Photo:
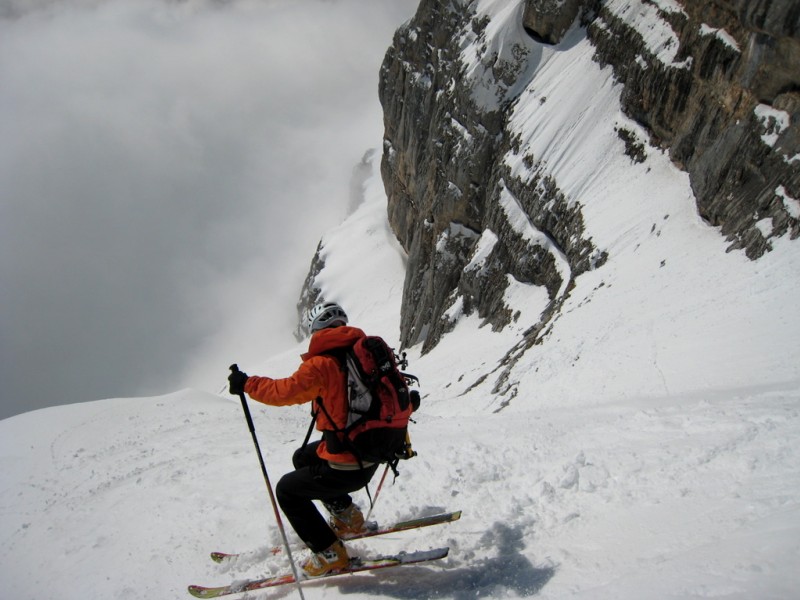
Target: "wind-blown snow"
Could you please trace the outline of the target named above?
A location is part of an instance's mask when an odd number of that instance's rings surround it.
[[[784,207],[790,216],[795,219],[800,219],[800,200],[792,197],[782,184],[775,191],[776,195],[780,198]]]
[[[507,220],[515,232],[531,246],[544,248],[553,258],[555,267],[561,278],[562,284],[556,295],[559,299],[564,292],[571,278],[571,270],[567,258],[552,240],[532,224],[529,218],[520,205],[516,197],[503,185],[498,201],[503,210]]]
[[[642,1],[632,2],[628,0],[607,0],[603,6],[615,18],[619,19],[640,34],[650,53],[657,59],[665,65],[677,68],[688,68],[691,64],[691,57],[680,62],[676,61],[678,51],[680,46],[678,37],[668,22],[659,15],[659,9],[668,12],[683,12],[677,2],[664,0],[653,2]]]
[[[781,132],[789,127],[790,119],[790,115],[785,111],[777,109],[765,104],[759,104],[754,110],[757,117],[763,124],[765,132],[761,137],[764,143],[772,147],[775,145]]]
[[[700,33],[703,35],[712,35],[724,43],[728,47],[737,52],[741,52],[741,50],[736,39],[725,30],[720,28],[714,28],[704,23],[700,28]]]
[[[505,99],[515,97],[519,91],[515,85],[510,89],[501,88],[496,82],[496,73],[502,70],[515,69],[520,56],[529,51],[533,44],[529,37],[525,34],[522,24],[522,4],[500,0],[480,0],[476,7],[477,14],[491,17],[484,33],[478,35],[470,26],[464,30],[460,39],[462,49],[461,60],[464,65],[464,75],[474,84],[472,88],[472,101],[488,110],[497,110]],[[508,38],[498,32],[509,32],[513,32],[513,36]],[[528,61],[529,70],[535,68],[535,62]],[[525,81],[525,76],[517,76],[517,81]]]
[[[373,515],[383,522],[446,509],[464,509],[461,522],[347,544],[356,555],[451,546],[451,556],[436,566],[404,568],[304,584],[306,598],[544,598],[617,599],[714,597],[734,599],[791,598],[800,586],[800,370],[798,296],[800,292],[800,252],[787,237],[770,239],[775,249],[755,262],[728,248],[720,233],[698,218],[687,177],[654,147],[642,164],[631,164],[614,128],[636,129],[621,114],[611,74],[591,61],[591,50],[574,32],[562,46],[542,52],[531,85],[509,115],[524,152],[531,152],[584,214],[588,236],[610,256],[603,266],[578,277],[540,345],[516,353],[513,367],[504,358],[538,319],[547,301],[543,288],[511,281],[504,299],[521,312],[517,321],[498,333],[456,304],[453,330],[425,357],[411,347],[409,371],[421,378],[423,403],[411,432],[417,458],[401,465],[401,476],[382,490]],[[237,399],[185,389],[164,397],[108,400],[37,411],[0,421],[0,579],[5,599],[185,598],[188,583],[216,584],[288,570],[286,559],[267,550],[280,542],[253,446]],[[360,206],[322,239],[325,267],[316,281],[328,298],[344,304],[354,323],[397,344],[405,256],[389,230],[376,155]],[[308,406],[276,408],[250,403],[272,484],[286,471],[308,424]],[[285,376],[296,368],[305,343],[256,364],[239,364],[248,373]],[[497,237],[485,230],[468,268],[481,269]],[[211,550],[245,551],[241,559],[222,567],[207,559]],[[243,595],[249,599],[297,596],[294,588]],[[505,157],[524,176],[522,160]],[[219,384],[225,383],[227,365],[220,365]]]
[[[463,268],[464,272],[477,271],[482,274],[485,270],[487,261],[499,240],[496,234],[489,229],[483,231],[474,248],[470,262]]]

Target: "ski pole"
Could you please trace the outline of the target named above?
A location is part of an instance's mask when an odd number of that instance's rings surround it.
[[[261,468],[276,520],[289,561],[298,591],[302,600],[305,600],[298,573],[278,507],[269,478],[263,457],[261,452],[252,418],[244,393],[240,391],[239,395],[241,403],[259,460]],[[233,372],[239,372],[238,364],[234,364],[229,368]]]
[[[363,521],[368,522],[374,509],[375,503],[376,503],[385,480],[389,469],[389,465],[387,464],[384,471],[375,493],[375,496],[371,503],[370,508],[367,515]]]
[[[390,463],[387,463],[375,493],[375,497],[370,499],[370,509],[365,519],[364,519],[366,523],[369,519],[374,509],[375,504],[379,496],[390,467]],[[417,454],[412,448],[409,435],[406,432],[405,458],[411,458]],[[369,490],[367,487],[367,493],[369,497]],[[395,470],[395,476],[398,474]]]

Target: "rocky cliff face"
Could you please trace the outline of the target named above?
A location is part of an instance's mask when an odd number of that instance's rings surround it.
[[[525,44],[509,43],[500,51],[488,51],[498,40],[491,40],[490,21],[475,14],[470,4],[454,2],[422,2],[414,20],[397,34],[382,67],[379,93],[385,114],[385,136],[382,172],[389,199],[389,219],[410,258],[404,293],[401,338],[406,345],[422,341],[425,349],[433,346],[452,324],[448,311],[477,311],[496,329],[504,326],[516,317],[502,299],[509,275],[520,282],[546,286],[554,309],[573,277],[602,263],[604,256],[584,236],[580,208],[565,201],[555,181],[541,174],[524,181],[511,175],[509,166],[499,160],[518,142],[506,129],[505,109],[515,100],[530,49]],[[534,241],[514,227],[501,200],[504,194],[513,194],[540,234]],[[475,63],[469,78],[458,40],[486,49],[488,55]]]
[[[380,97],[386,117],[382,172],[389,201],[389,220],[409,256],[403,303],[402,342],[431,348],[449,328],[453,311],[476,312],[496,329],[516,318],[502,297],[509,278],[546,287],[552,303],[527,338],[533,343],[578,275],[603,264],[608,255],[586,236],[580,204],[569,201],[533,156],[523,156],[530,176],[513,175],[506,158],[519,142],[507,121],[508,111],[530,81],[536,44],[559,44],[570,27],[581,27],[596,48],[596,62],[613,67],[616,80],[624,86],[621,108],[650,134],[647,144],[625,129],[618,131],[633,162],[643,160],[652,145],[667,149],[675,163],[690,174],[699,214],[754,260],[769,250],[772,236],[800,236],[794,198],[800,198],[800,5],[794,2],[703,0],[650,0],[632,1],[530,0],[508,3],[502,18],[517,20],[528,38],[496,38],[509,32],[478,11],[480,3],[454,0],[422,0],[415,18],[397,32],[380,71]],[[507,197],[522,209],[537,236],[524,235],[509,217]],[[473,60],[464,52],[467,46],[479,49]]]
[[[787,211],[783,199],[786,192],[793,198],[800,197],[800,36],[800,3],[784,0],[685,0],[679,2],[653,2],[646,10],[656,11],[667,26],[658,41],[644,39],[647,34],[639,25],[642,10],[630,2],[601,2],[588,26],[588,34],[597,48],[598,61],[611,65],[619,81],[624,84],[623,109],[651,132],[651,143],[668,149],[674,162],[690,174],[700,215],[713,225],[751,258],[757,258],[770,249],[770,237],[788,234],[795,239],[800,233],[797,216]]]
[[[421,0],[416,16],[397,32],[380,71],[379,95],[384,111],[385,134],[381,170],[387,194],[390,223],[409,258],[404,290],[401,339],[404,345],[423,344],[423,351],[433,347],[461,314],[477,312],[491,328],[503,328],[518,317],[504,294],[513,282],[545,287],[549,301],[538,323],[525,334],[522,349],[536,343],[582,273],[604,266],[609,250],[597,246],[586,231],[582,206],[522,140],[525,135],[511,115],[528,103],[548,100],[534,93],[543,47],[568,53],[576,38],[592,42],[595,63],[610,67],[621,90],[621,109],[635,126],[616,129],[632,164],[645,161],[649,152],[666,150],[675,164],[689,174],[699,215],[730,241],[729,251],[741,251],[755,261],[771,248],[771,238],[800,236],[800,18],[800,3],[772,0]],[[298,308],[302,310],[320,294],[313,286],[316,260]]]

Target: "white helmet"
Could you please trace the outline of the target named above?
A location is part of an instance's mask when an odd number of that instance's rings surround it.
[[[307,314],[306,319],[306,328],[310,334],[325,328],[345,325],[349,322],[347,316],[343,309],[337,303],[323,303],[315,305]]]

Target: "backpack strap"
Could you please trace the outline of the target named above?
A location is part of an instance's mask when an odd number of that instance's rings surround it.
[[[312,418],[310,423],[301,448],[305,448],[307,446],[313,431],[314,426],[316,422],[318,411],[312,410],[311,414]],[[316,399],[320,404],[322,400],[320,396]]]
[[[333,433],[337,434],[337,438],[346,449],[354,455],[358,462],[360,469],[364,468],[362,457],[347,434],[347,428],[343,429],[339,428],[332,419],[324,405],[323,399],[321,397],[317,397],[316,402],[319,408],[319,409],[333,427]]]
[[[323,400],[321,397],[317,397],[316,401],[319,407],[319,408],[334,428],[334,432],[340,435],[343,445],[354,455],[358,462],[359,468],[363,470],[365,468],[360,454],[345,432],[336,426],[336,425],[325,408]],[[364,486],[370,503],[370,512],[374,505],[368,484]],[[396,471],[393,466],[393,471]]]

